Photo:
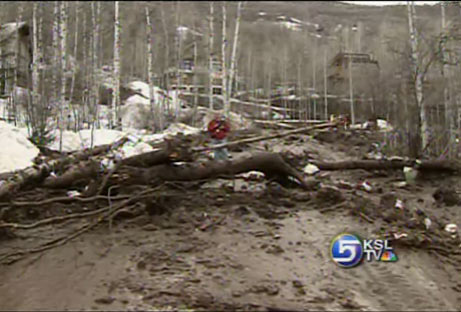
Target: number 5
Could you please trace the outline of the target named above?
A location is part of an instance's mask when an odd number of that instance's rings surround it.
[[[361,243],[357,241],[348,241],[340,240],[339,243],[339,253],[342,254],[346,251],[350,251],[351,255],[347,258],[341,258],[341,261],[345,261],[345,262],[353,260],[356,256],[356,250],[353,245],[357,245]]]

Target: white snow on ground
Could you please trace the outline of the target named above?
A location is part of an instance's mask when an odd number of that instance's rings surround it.
[[[201,130],[197,128],[189,126],[185,124],[179,123],[175,123],[173,124],[172,124],[166,129],[161,133],[151,134],[142,135],[142,141],[145,142],[156,141],[160,141],[164,139],[164,137],[177,135],[178,133],[182,133],[185,135],[195,134],[200,132]]]
[[[13,171],[23,169],[31,165],[34,158],[39,154],[39,150],[27,138],[27,130],[18,128],[0,120],[0,173]]]
[[[62,152],[69,152],[79,150],[86,148],[91,147],[91,130],[84,129],[76,133],[71,131],[63,131],[63,137]],[[106,144],[110,144],[122,138],[126,134],[117,130],[101,129],[95,129],[93,136],[93,146],[103,145]],[[60,137],[59,132],[57,129],[54,133],[55,138],[53,142],[46,147],[50,148],[50,149],[58,151],[59,149],[59,143]]]
[[[380,130],[387,131],[392,131],[393,129],[393,128],[386,120],[378,119],[377,120],[377,125]]]
[[[126,136],[129,140],[115,152],[121,159],[148,152],[153,150],[152,146],[148,144],[148,142],[164,140],[168,135],[176,135],[180,132],[186,135],[200,132],[201,130],[181,123],[176,123],[169,126],[166,130],[161,133],[153,134],[147,134],[145,130],[132,129],[128,129],[122,132],[121,131],[104,129],[95,129],[93,136],[93,147],[95,146],[109,144],[113,143]],[[84,149],[91,146],[91,130],[82,130],[76,133],[71,131],[64,131],[62,149],[63,152],[71,152]],[[59,149],[59,131],[54,132],[55,139],[52,143],[48,145],[48,148],[58,151]]]
[[[149,85],[141,81],[135,81],[127,84],[126,88],[138,93],[129,97],[125,102],[121,110],[122,126],[125,128],[134,128],[141,129],[146,127],[150,124],[148,118],[150,111],[150,102]],[[172,113],[178,112],[183,108],[185,108],[185,102],[179,98],[176,91],[167,92],[159,87],[153,86],[154,106],[165,105],[165,108],[169,108]]]
[[[384,132],[389,132],[394,130],[394,129],[390,123],[385,120],[379,119],[377,119],[377,125],[378,129]],[[362,124],[354,124],[349,127],[352,129],[365,129],[368,127],[369,123],[368,121]]]

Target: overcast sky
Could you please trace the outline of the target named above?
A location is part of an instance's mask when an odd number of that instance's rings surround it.
[[[407,4],[407,1],[340,1],[342,2],[355,4],[364,5],[380,6],[387,5],[392,5]],[[440,2],[441,1],[414,1],[415,5],[422,5],[426,4],[430,5],[434,5]]]

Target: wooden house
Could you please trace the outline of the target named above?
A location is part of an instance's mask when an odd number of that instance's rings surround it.
[[[372,55],[364,53],[354,53],[340,52],[333,58],[330,64],[328,79],[333,85],[348,83],[349,75],[349,64],[352,64],[352,75],[354,78],[354,74],[363,74],[364,71],[373,72],[379,71],[379,65],[378,61],[373,58]]]
[[[0,95],[4,96],[11,93],[14,83],[15,73],[17,76],[17,86],[27,88],[31,85],[30,80],[30,65],[32,61],[32,54],[31,31],[29,25],[23,21],[19,23],[11,23],[0,25]]]

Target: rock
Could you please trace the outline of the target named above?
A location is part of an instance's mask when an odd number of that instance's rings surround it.
[[[138,262],[137,265],[137,269],[140,270],[144,270],[146,267],[146,263],[142,260]]]
[[[284,249],[278,245],[273,245],[265,251],[268,253],[271,254],[280,254],[284,252]]]
[[[434,192],[433,197],[438,203],[443,203],[448,206],[452,206],[456,205],[460,203],[460,199],[457,193],[456,194],[456,190],[450,187],[440,187]]]
[[[301,288],[305,286],[304,285],[300,280],[293,280],[292,283],[293,287],[297,288]]]
[[[320,190],[318,191],[316,195],[316,199],[319,203],[326,204],[331,203],[329,204],[334,204],[343,202],[345,199],[342,193],[338,188],[331,186],[322,186]]]
[[[273,296],[278,294],[280,290],[278,286],[271,283],[272,284],[267,283],[269,284],[257,285],[253,286],[250,290],[250,292],[256,293],[258,294],[265,293],[269,295]]]
[[[387,210],[391,210],[395,209],[397,201],[397,197],[395,193],[387,193],[383,195],[382,195],[380,199],[380,205],[379,203],[380,208]]]
[[[111,296],[106,296],[108,297],[102,297],[95,300],[95,303],[100,304],[110,304],[115,301],[115,298]]]
[[[309,193],[295,193],[297,194],[293,194],[291,198],[293,201],[300,202],[308,202],[311,198]]]
[[[145,231],[157,231],[158,229],[159,228],[155,225],[151,224],[149,224],[145,225],[142,229]]]
[[[233,214],[237,216],[242,216],[250,214],[251,212],[249,208],[245,206],[239,206],[233,210]]]

